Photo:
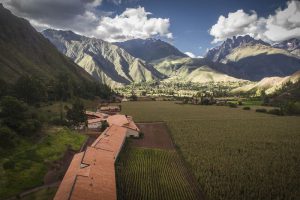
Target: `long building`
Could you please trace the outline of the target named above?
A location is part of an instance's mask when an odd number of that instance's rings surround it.
[[[127,128],[121,127],[116,125],[112,125],[104,131],[86,151],[76,154],[73,159],[63,179],[55,196],[54,200],[116,200],[117,196],[115,174],[115,161],[126,139]]]

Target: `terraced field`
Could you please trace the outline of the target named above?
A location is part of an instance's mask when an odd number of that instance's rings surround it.
[[[300,117],[292,116],[288,117],[284,117],[261,113],[256,113],[253,109],[249,111],[242,110],[243,107],[235,108],[212,106],[178,105],[171,102],[127,102],[122,104],[122,112],[134,116],[136,121],[166,121],[176,147],[190,166],[207,199],[217,200],[222,199],[238,200],[243,199],[299,199],[300,193]],[[151,165],[156,164],[154,160]]]

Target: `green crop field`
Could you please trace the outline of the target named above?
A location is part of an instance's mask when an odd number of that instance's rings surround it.
[[[170,130],[176,146],[190,166],[207,198],[210,199],[228,199],[232,200],[245,199],[299,199],[300,193],[300,117],[284,117],[261,113],[256,113],[254,110],[246,111],[241,108],[233,108],[213,106],[179,105],[169,102],[126,102],[122,104],[123,113],[134,116],[135,121],[166,121]]]
[[[189,176],[179,156],[175,150],[147,149],[141,148],[127,147],[120,155],[117,165],[118,195],[118,200],[126,200],[124,199],[132,200],[137,199],[150,200],[154,199],[187,200],[191,200],[198,199],[198,193],[194,189],[198,186],[192,187]]]

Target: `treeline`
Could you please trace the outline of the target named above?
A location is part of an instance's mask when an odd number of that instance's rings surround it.
[[[0,107],[0,149],[3,148],[3,149],[8,148],[13,148],[16,142],[15,138],[18,136],[24,136],[26,137],[34,135],[41,127],[43,121],[38,114],[35,109],[31,109],[27,104],[19,100],[15,97],[9,96],[5,96],[1,98]]]
[[[72,98],[77,97],[88,99],[91,99],[97,96],[103,99],[109,99],[114,92],[106,85],[101,84],[96,82],[91,82],[83,81],[80,83],[76,82],[67,75],[62,74],[54,80],[45,81],[37,77],[31,76],[33,77],[26,76],[20,77],[15,84],[8,84],[0,80],[0,97],[10,95],[8,96],[13,96],[31,105],[36,104],[40,102],[53,101],[65,101]]]
[[[74,102],[72,108],[66,108],[67,112],[67,117],[71,125],[78,125],[78,123],[85,121],[84,108],[82,102],[80,102],[79,98],[88,99],[92,99],[99,96],[102,99],[108,99],[112,96],[113,92],[108,86],[93,82],[85,82],[77,83],[68,76],[62,74],[55,80],[45,81],[37,77],[32,77],[26,76],[19,78],[15,84],[9,84],[0,80],[0,150],[13,147],[18,140],[18,137],[29,137],[35,135],[40,129],[43,123],[47,121],[42,113],[36,108],[40,107],[41,103],[57,101],[67,101],[71,100]]]
[[[283,115],[300,115],[300,80],[294,83],[290,82],[290,81],[284,84],[281,88],[277,89],[274,93],[270,95],[266,95],[263,91],[261,97],[263,101],[263,105],[270,106],[279,107],[276,109],[271,110],[270,114]]]

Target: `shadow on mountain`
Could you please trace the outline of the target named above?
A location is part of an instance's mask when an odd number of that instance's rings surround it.
[[[293,57],[281,54],[274,54],[270,55],[264,54],[259,54],[261,55],[252,56],[241,59],[236,62],[230,62],[226,64],[231,69],[223,70],[218,68],[219,70],[224,72],[235,77],[249,80],[256,81],[260,80],[265,77],[278,76],[287,76],[294,73],[300,69],[300,59]]]

